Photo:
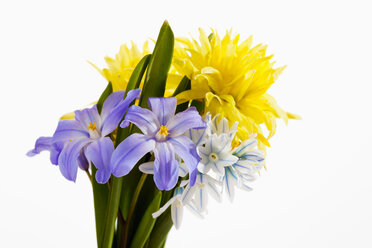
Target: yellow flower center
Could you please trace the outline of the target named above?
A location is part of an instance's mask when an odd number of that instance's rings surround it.
[[[216,162],[218,159],[218,155],[215,153],[211,153],[209,156],[209,160],[213,162]]]
[[[160,129],[158,133],[158,134],[163,135],[168,135],[169,134],[168,131],[169,130],[166,126],[162,125],[161,125]]]
[[[96,129],[96,127],[95,122],[91,123],[90,121],[88,128],[89,129],[93,131],[97,130]]]

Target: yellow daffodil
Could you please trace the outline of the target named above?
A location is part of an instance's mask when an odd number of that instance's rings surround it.
[[[133,41],[130,49],[126,44],[121,45],[119,52],[115,55],[115,59],[107,56],[105,58],[108,68],[100,69],[98,67],[91,63],[93,67],[97,69],[100,73],[106,80],[111,82],[113,87],[113,91],[125,90],[128,83],[130,77],[138,62],[146,55],[151,53],[148,46],[148,42],[145,42],[141,52]]]
[[[272,56],[266,56],[266,46],[260,44],[252,48],[252,36],[243,42],[239,43],[239,35],[232,35],[231,31],[226,32],[222,40],[215,31],[208,37],[203,30],[199,28],[200,36],[200,42],[183,38],[177,39],[175,46],[173,66],[179,74],[188,76],[191,80],[191,89],[177,95],[178,104],[192,100],[201,100],[205,102],[205,112],[209,112],[214,116],[218,114],[220,119],[224,117],[229,121],[230,125],[237,121],[239,122],[237,137],[242,140],[248,139],[249,135],[255,133],[263,145],[269,146],[268,139],[274,135],[276,127],[276,118],[280,118],[287,122],[289,118],[300,119],[297,115],[290,114],[280,108],[273,97],[266,92],[286,67],[273,68],[274,62],[270,61]],[[265,125],[268,131],[268,135],[264,135],[261,123]]]

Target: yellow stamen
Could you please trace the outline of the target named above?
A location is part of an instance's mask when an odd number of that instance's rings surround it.
[[[168,131],[169,130],[166,126],[162,125],[161,126],[158,134],[163,135],[168,135],[169,134]]]
[[[95,122],[91,123],[90,121],[88,128],[89,129],[93,131],[97,130],[96,129],[96,127]]]

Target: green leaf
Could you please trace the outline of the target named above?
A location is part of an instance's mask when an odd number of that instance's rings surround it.
[[[113,91],[112,85],[111,82],[109,82],[106,88],[102,94],[101,95],[97,103],[97,108],[99,113],[101,113],[102,107],[104,102],[107,98]]]
[[[99,248],[102,241],[104,229],[104,225],[106,214],[107,205],[108,201],[109,191],[107,184],[98,184],[95,179],[95,175],[97,170],[95,166],[91,163],[92,179],[92,184],[94,201],[95,215],[96,228],[97,244]],[[112,84],[109,82],[106,88],[101,95],[99,99],[97,104],[97,108],[100,114],[102,109],[103,103],[112,92]]]
[[[165,21],[160,31],[153,53],[149,62],[148,70],[147,71],[143,88],[140,106],[147,108],[149,103],[147,102],[149,97],[163,97],[164,95],[165,87],[169,69],[171,65],[173,53],[174,43],[174,36],[172,31],[167,21]]]
[[[135,188],[141,174],[137,169],[133,169],[125,178],[123,182],[121,197],[120,204],[120,209],[124,220],[127,220],[127,216],[129,211],[130,204],[133,194]],[[140,83],[148,65],[151,57],[151,55],[146,55],[138,64],[134,70],[129,80],[126,91],[127,92],[140,86]],[[116,143],[117,145],[127,137],[129,136],[130,132],[129,127],[123,129],[119,127],[118,129]]]
[[[173,95],[174,97],[180,93],[191,88],[191,82],[189,78],[186,77],[188,76],[184,76],[179,84],[176,89]],[[185,102],[177,106],[176,113],[181,112],[187,109],[189,104],[189,102]]]
[[[111,181],[112,185],[110,190],[110,194],[105,222],[105,227],[103,236],[102,247],[105,248],[111,248],[115,231],[115,222],[117,218],[120,204],[122,186],[123,182],[123,177],[117,178],[113,176]],[[137,65],[133,72],[129,81],[127,85],[126,92],[125,97],[129,91],[139,87],[141,81],[150,59],[151,55],[146,55]],[[121,141],[130,135],[129,127],[123,129],[119,127],[117,132],[117,136],[115,146],[119,145]]]
[[[121,189],[122,185],[123,177],[118,178],[113,176],[112,175],[111,182],[111,186],[109,200],[107,208],[107,214],[105,220],[105,227],[104,227],[102,244],[103,245],[99,247],[106,248],[111,248],[112,246],[115,228],[115,222],[117,218],[120,199]]]
[[[193,100],[191,103],[191,106],[197,107],[196,108],[200,114],[201,116],[204,112],[204,109],[205,105],[204,101]]]
[[[129,91],[134,89],[139,88],[142,79],[150,60],[151,56],[150,54],[145,56],[144,56],[135,68],[128,82],[125,96]],[[122,142],[125,138],[129,136],[129,127],[125,128],[122,128],[118,127],[117,136],[115,144],[116,146]],[[126,219],[126,215],[122,215],[125,217]]]
[[[142,78],[146,70],[147,66],[149,63],[151,56],[151,54],[147,54],[149,55],[144,56],[141,60],[137,65],[132,73],[132,74],[128,82],[127,88],[126,89],[126,93],[131,90],[138,88],[139,88]]]
[[[97,170],[95,166],[91,163],[92,177],[92,183],[94,202],[95,214],[96,230],[97,244],[99,248],[102,241],[104,226],[105,219],[109,193],[109,188],[108,190],[107,184],[101,184],[97,183],[95,179],[95,175]]]
[[[148,248],[160,248],[164,246],[168,233],[172,227],[173,223],[171,217],[171,210],[169,207],[162,215],[158,217],[156,223],[150,236],[149,244]]]
[[[161,200],[162,193],[159,190],[159,193],[155,195],[154,199],[152,201],[149,205],[144,214],[137,229],[136,229],[134,237],[131,243],[131,244],[130,248],[143,248],[146,242],[149,237],[152,230],[155,224],[156,219],[152,218],[152,213],[156,212],[159,209]]]

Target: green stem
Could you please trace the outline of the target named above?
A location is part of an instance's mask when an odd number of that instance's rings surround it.
[[[118,211],[119,207],[121,191],[123,179],[123,177],[118,178],[114,177],[112,179],[112,183],[110,191],[109,201],[108,206],[106,219],[102,244],[102,248],[111,248],[112,246],[115,228],[115,221],[118,215]]]
[[[130,224],[134,211],[138,198],[142,188],[147,176],[147,174],[142,174],[135,191],[132,199],[127,219],[126,224],[123,231],[124,231],[124,234],[123,241],[120,247],[123,248],[125,248],[127,244],[128,240],[128,235],[130,227]]]

